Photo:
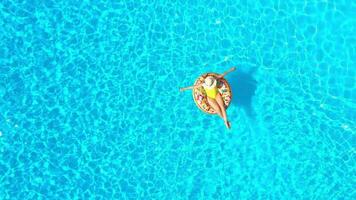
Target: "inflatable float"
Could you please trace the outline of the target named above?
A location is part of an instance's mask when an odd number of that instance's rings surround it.
[[[193,89],[193,98],[198,108],[205,112],[209,114],[216,114],[215,110],[210,106],[208,102],[206,93],[203,87],[200,87],[196,89]],[[222,78],[218,79],[217,80],[217,87],[219,92],[223,99],[226,109],[227,109],[230,104],[232,97],[231,87],[230,86],[226,79]],[[212,76],[216,77],[219,75],[215,73],[206,73],[202,75],[195,81],[194,85],[196,85],[204,82],[204,79],[208,76]]]

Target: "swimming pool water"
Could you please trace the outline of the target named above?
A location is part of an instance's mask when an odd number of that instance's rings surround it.
[[[0,7],[0,199],[356,199],[355,185],[356,103],[356,5],[355,1],[339,0],[296,0],[276,1],[272,0],[176,1],[51,1],[30,1],[2,0]],[[226,77],[233,89],[233,101],[227,112],[232,125],[231,131],[226,129],[221,119],[203,113],[195,106],[190,92],[179,93],[179,87],[192,85],[197,77],[206,72],[223,72],[234,65],[238,69]]]

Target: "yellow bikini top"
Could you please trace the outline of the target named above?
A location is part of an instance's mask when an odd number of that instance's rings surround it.
[[[210,89],[206,88],[204,88],[208,97],[215,99],[218,92],[218,91],[217,87],[214,87]]]

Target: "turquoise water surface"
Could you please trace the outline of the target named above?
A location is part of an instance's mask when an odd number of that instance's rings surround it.
[[[0,8],[0,199],[224,199],[341,199],[356,199],[356,15],[356,2],[344,0],[259,0],[120,1],[2,0]],[[233,89],[233,100],[227,112],[232,125],[231,131],[226,129],[221,119],[201,112],[195,105],[190,91],[180,93],[178,88],[191,85],[199,75],[208,72],[223,72],[236,65],[237,70],[226,77]]]

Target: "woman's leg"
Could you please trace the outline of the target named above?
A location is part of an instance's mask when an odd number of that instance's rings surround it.
[[[230,127],[230,122],[228,121],[226,111],[224,102],[219,92],[216,97],[216,101],[218,104],[222,114],[223,119],[224,119],[225,123],[229,129]]]
[[[207,98],[208,100],[208,102],[211,107],[213,107],[213,108],[222,119],[223,117],[223,116],[221,112],[220,108],[216,100],[209,97]]]

